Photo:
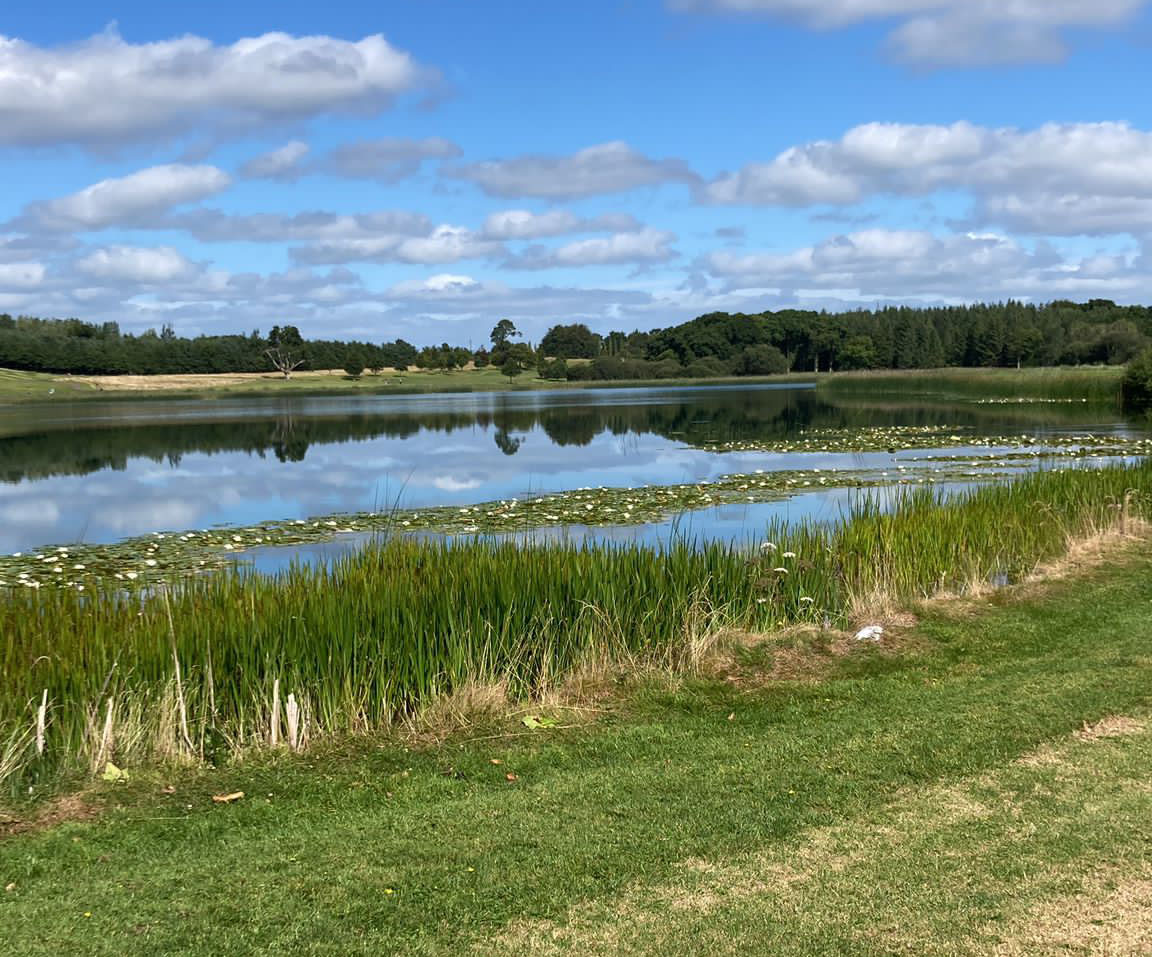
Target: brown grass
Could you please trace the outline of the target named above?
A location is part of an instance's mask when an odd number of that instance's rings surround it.
[[[90,820],[100,815],[102,808],[86,793],[77,793],[59,797],[36,809],[35,813],[25,818],[7,815],[0,810],[0,840],[12,837],[16,835],[52,828],[63,823]]]
[[[993,952],[998,957],[1038,957],[1074,954],[1095,957],[1135,957],[1152,954],[1152,866],[1146,865],[1134,874],[1124,874],[1112,869],[1096,876],[1082,893],[1047,901],[1031,910],[1024,919],[1012,927],[1007,938]]]
[[[1094,723],[1085,725],[1080,731],[1076,732],[1076,739],[1085,742],[1093,742],[1101,740],[1137,735],[1145,732],[1145,724],[1133,718],[1124,716],[1110,716]]]

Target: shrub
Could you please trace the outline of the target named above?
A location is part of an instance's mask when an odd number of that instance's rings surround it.
[[[1126,411],[1152,411],[1152,348],[1144,351],[1131,362],[1122,381],[1121,391],[1122,405]]]

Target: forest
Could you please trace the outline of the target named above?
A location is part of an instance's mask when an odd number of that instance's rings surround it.
[[[513,341],[524,338],[509,319],[501,319],[491,333],[491,348],[470,349],[446,343],[419,348],[401,339],[376,343],[304,338],[293,325],[275,326],[267,333],[182,337],[169,325],[140,333],[124,333],[116,323],[0,315],[0,368],[67,374],[180,374],[345,369],[351,374],[418,368],[448,371],[468,365],[501,367],[510,377],[534,367],[544,378],[578,380],[697,378],[879,369],[925,369],[943,367],[1019,367],[1125,363],[1152,344],[1152,309],[1097,299],[1082,303],[1063,300],[1040,305],[1018,302],[935,308],[897,307],[836,313],[794,310],[748,314],[710,313],[676,326],[646,331],[595,333],[582,323],[557,324],[536,344]]]

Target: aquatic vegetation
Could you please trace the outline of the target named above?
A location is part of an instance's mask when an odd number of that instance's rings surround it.
[[[907,397],[917,395],[973,400],[996,399],[1086,400],[1115,407],[1118,403],[1123,366],[1078,366],[1065,367],[1012,369],[996,368],[946,368],[929,370],[883,371],[856,373],[839,373],[822,379],[818,388],[829,395],[867,393],[871,395],[896,394]]]
[[[778,501],[799,493],[837,488],[866,488],[943,482],[980,476],[990,480],[1009,475],[992,464],[965,465],[960,467],[944,466],[916,472],[905,466],[871,470],[814,469],[730,474],[711,482],[632,488],[585,488],[470,505],[342,514],[316,518],[276,521],[250,526],[158,533],[109,545],[56,546],[0,557],[0,585],[24,588],[67,587],[81,590],[109,580],[126,589],[147,587],[183,574],[218,570],[235,565],[248,549],[328,541],[339,535],[362,533],[396,534],[430,532],[461,536],[503,533],[558,526],[623,526],[656,522],[685,512],[727,504]]]
[[[534,529],[577,525],[603,527],[656,523],[687,512],[724,505],[771,502],[822,489],[928,485],[951,482],[994,481],[1014,476],[1044,461],[1130,459],[1152,456],[1152,436],[1081,433],[981,435],[964,428],[888,426],[851,429],[812,429],[786,440],[732,440],[703,446],[720,453],[813,454],[940,452],[929,456],[904,455],[885,468],[799,468],[735,473],[695,484],[583,488],[467,505],[350,513],[176,532],[167,531],[106,545],[57,545],[0,557],[0,587],[68,587],[82,590],[110,580],[129,590],[147,587],[176,576],[224,569],[244,561],[245,553],[254,548],[302,545],[327,541],[342,535],[426,533],[467,536],[522,532]]]
[[[707,443],[700,447],[717,452],[832,453],[867,452],[896,452],[926,449],[967,448],[993,448],[1009,451],[1026,449],[1047,455],[1079,456],[1152,455],[1152,436],[1132,437],[1101,433],[988,435],[978,434],[969,429],[932,426],[881,426],[855,429],[814,429],[801,431],[795,439],[779,440],[735,440]]]
[[[759,547],[677,544],[660,551],[638,547],[523,546],[486,540],[455,544],[393,538],[327,567],[295,567],[273,579],[233,571],[133,593],[114,583],[87,590],[11,588],[0,608],[0,742],[5,742],[1,764],[11,780],[30,780],[55,768],[125,768],[155,758],[219,761],[247,748],[279,742],[302,749],[314,737],[379,729],[463,687],[494,682],[530,698],[590,662],[689,668],[714,634],[729,628],[760,630],[787,623],[862,624],[878,607],[1024,576],[1040,562],[1063,555],[1071,539],[1152,516],[1152,462],[1130,467],[1054,469],[945,498],[937,488],[908,488],[895,509],[885,510],[866,492],[840,526],[772,524]],[[296,730],[285,740],[289,699]]]

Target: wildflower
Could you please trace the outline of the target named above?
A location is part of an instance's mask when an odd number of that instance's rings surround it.
[[[814,599],[810,597],[806,596],[802,596],[799,600],[801,604],[809,604],[809,605],[814,603]]]
[[[777,567],[772,570],[776,573],[785,575],[789,573],[789,569],[782,567]]]
[[[775,552],[777,548],[775,544],[771,542],[765,541],[760,546],[761,550],[764,551]]]
[[[791,551],[787,551],[782,554],[783,559],[792,559],[796,558],[796,553]]]

